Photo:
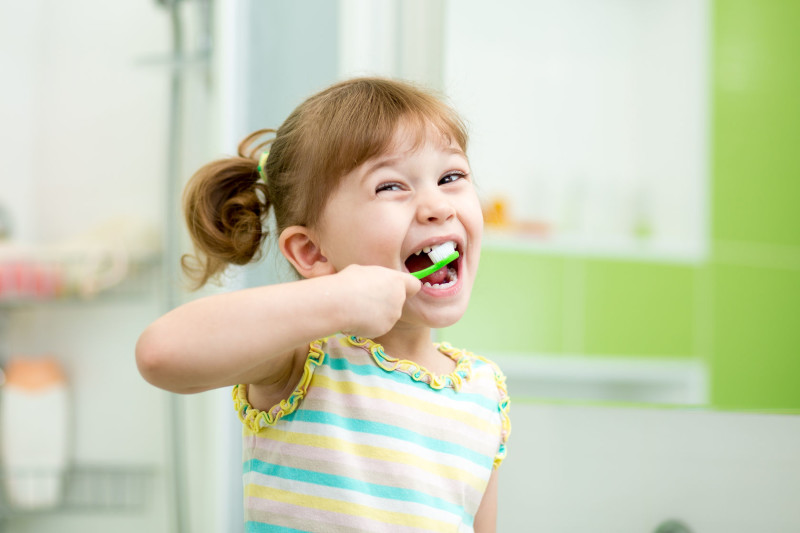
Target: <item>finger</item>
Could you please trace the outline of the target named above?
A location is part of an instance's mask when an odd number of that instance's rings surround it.
[[[406,293],[406,297],[412,297],[420,291],[422,287],[422,282],[411,274],[403,273],[403,280],[405,283]]]

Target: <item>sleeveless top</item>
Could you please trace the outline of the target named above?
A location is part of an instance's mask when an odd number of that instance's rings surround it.
[[[442,343],[434,346],[457,363],[452,374],[436,376],[413,362],[390,358],[380,345],[366,339],[336,335],[311,343],[302,378],[292,394],[266,412],[249,405],[246,385],[234,386],[233,399],[243,425],[243,458],[246,531],[343,533],[348,532],[469,532],[493,468],[503,461],[510,425],[505,377],[491,361]]]

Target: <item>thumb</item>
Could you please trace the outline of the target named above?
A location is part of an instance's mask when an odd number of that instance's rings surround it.
[[[405,283],[406,293],[406,298],[412,297],[420,291],[422,287],[422,282],[418,279],[412,275],[407,273],[403,273],[403,279]]]

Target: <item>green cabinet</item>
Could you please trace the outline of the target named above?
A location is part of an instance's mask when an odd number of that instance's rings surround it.
[[[800,209],[800,155],[800,33],[797,29],[800,18],[800,2],[793,0],[716,0],[713,5],[713,62],[712,83],[713,121],[711,205],[712,213],[713,346],[711,356],[711,401],[717,407],[739,409],[800,409]]]

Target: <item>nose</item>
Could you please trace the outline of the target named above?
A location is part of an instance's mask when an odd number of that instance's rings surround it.
[[[427,191],[419,195],[417,214],[418,221],[421,223],[440,223],[448,221],[455,217],[456,210],[453,204],[446,194],[442,193],[437,187],[435,191]]]

